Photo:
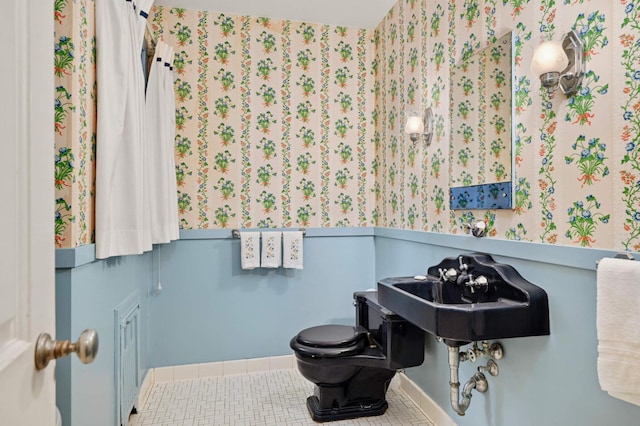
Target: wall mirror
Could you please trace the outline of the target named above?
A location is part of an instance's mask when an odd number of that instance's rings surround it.
[[[513,208],[515,181],[513,134],[514,113],[513,78],[513,42],[512,33],[508,33],[489,46],[451,67],[450,80],[450,159],[451,163],[450,186],[450,209],[506,209]]]

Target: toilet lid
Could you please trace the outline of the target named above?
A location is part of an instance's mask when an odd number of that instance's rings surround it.
[[[368,331],[363,327],[359,326],[337,325],[322,325],[305,329],[299,333],[296,340],[302,344],[314,347],[342,347],[351,345],[356,342],[365,337]]]

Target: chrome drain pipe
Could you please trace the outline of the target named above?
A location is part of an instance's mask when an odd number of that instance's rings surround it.
[[[488,383],[483,373],[479,371],[472,376],[465,384],[462,391],[462,400],[459,395],[460,385],[458,377],[458,373],[460,360],[460,354],[457,347],[447,345],[449,353],[450,381],[450,396],[451,406],[458,415],[463,416],[470,405],[473,389],[483,393],[487,391],[488,387]]]

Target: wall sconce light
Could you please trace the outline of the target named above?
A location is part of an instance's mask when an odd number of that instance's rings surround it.
[[[532,74],[540,76],[542,86],[546,88],[549,94],[552,94],[559,85],[563,93],[567,96],[571,96],[576,94],[585,72],[585,64],[583,58],[583,43],[579,35],[575,31],[571,31],[563,36],[562,41],[547,41],[540,44],[535,50],[531,66]]]
[[[405,132],[408,134],[411,141],[416,142],[421,138],[427,146],[430,145],[433,134],[433,115],[431,107],[427,108],[422,116],[414,112],[408,114],[405,128]]]

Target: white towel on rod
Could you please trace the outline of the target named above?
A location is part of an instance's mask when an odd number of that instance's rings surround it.
[[[597,366],[600,387],[612,396],[640,406],[640,311],[637,306],[640,301],[640,263],[632,260],[609,258],[605,258],[600,260],[597,270],[597,319],[598,355]]]
[[[240,231],[241,253],[241,265],[242,269],[251,270],[260,266],[260,232],[254,232]]]
[[[278,232],[270,231],[261,233],[262,239],[261,267],[266,268],[278,268],[281,264],[282,252],[281,248],[282,244],[282,232],[276,231]]]
[[[303,269],[303,243],[304,233],[301,231],[283,232],[283,268]]]

